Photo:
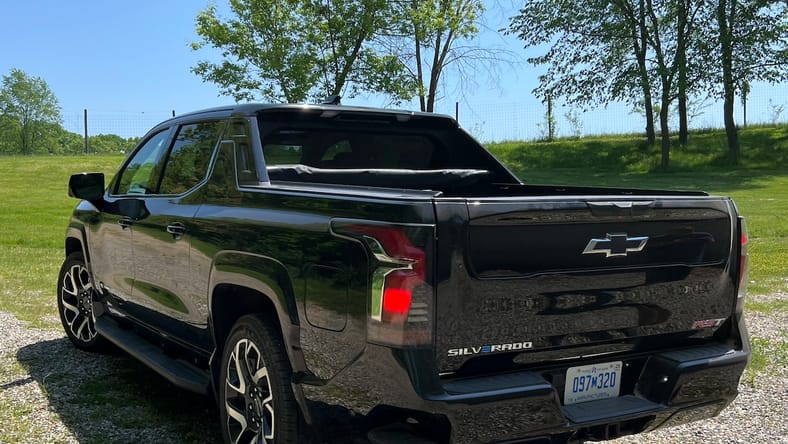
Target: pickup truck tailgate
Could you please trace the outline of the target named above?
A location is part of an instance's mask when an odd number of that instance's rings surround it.
[[[730,268],[733,235],[732,204],[727,198],[702,197],[583,198],[570,196],[563,198],[500,198],[435,201],[438,219],[436,317],[436,356],[440,372],[453,372],[462,369],[504,369],[517,365],[637,349],[643,337],[697,338],[708,337],[734,312],[735,286]]]

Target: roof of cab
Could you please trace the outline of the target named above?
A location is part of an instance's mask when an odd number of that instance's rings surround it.
[[[419,116],[454,120],[451,116],[440,114],[402,110],[367,107],[338,105],[325,105],[321,104],[317,105],[307,104],[275,104],[245,103],[211,108],[185,113],[173,118],[189,117],[204,114],[225,113],[229,115],[254,115],[264,111],[283,110],[293,111],[297,110],[312,111],[326,111],[399,115]]]
[[[304,111],[310,113],[319,113],[323,116],[330,117],[352,114],[358,115],[363,114],[393,117],[399,120],[407,121],[412,118],[436,120],[440,121],[451,126],[459,126],[457,122],[450,116],[442,114],[368,107],[319,104],[315,105],[307,104],[274,104],[246,103],[215,107],[184,113],[163,121],[153,127],[149,132],[186,120],[197,118],[211,118],[237,116],[255,116],[262,113],[273,112],[278,110],[290,112]]]

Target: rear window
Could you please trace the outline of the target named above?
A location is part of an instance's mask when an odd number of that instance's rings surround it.
[[[263,153],[267,166],[300,164],[324,169],[429,169],[435,167],[434,158],[440,147],[426,135],[411,134],[321,130],[288,130],[276,131],[267,135],[263,141]]]

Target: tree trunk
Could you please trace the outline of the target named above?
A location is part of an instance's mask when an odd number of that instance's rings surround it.
[[[734,110],[735,86],[733,72],[733,40],[730,26],[733,21],[737,7],[736,0],[730,0],[730,5],[727,0],[719,0],[717,7],[717,15],[723,78],[724,106],[724,121],[729,151],[732,161],[738,164],[740,152],[738,133],[734,118]]]
[[[734,118],[734,89],[732,85],[730,87],[726,84],[724,88],[724,121],[729,151],[733,162],[738,163],[740,155],[740,148],[738,134],[738,130]]]
[[[687,60],[686,53],[688,26],[688,17],[689,11],[685,0],[678,0],[679,7],[677,25],[677,38],[676,61],[678,76],[678,83],[677,87],[678,91],[679,135],[679,143],[684,146],[688,140],[687,96],[688,81],[687,78]]]
[[[644,0],[640,0],[639,4],[638,21],[639,36],[634,39],[634,47],[637,60],[641,87],[643,91],[644,103],[644,110],[646,121],[646,135],[649,146],[653,146],[656,141],[654,122],[653,100],[648,72],[647,59],[646,61],[648,43],[647,36],[645,10]]]
[[[548,137],[551,142],[557,138],[556,121],[554,114],[553,103],[553,98],[551,93],[548,97],[548,127],[549,135]]]
[[[421,41],[418,27],[416,21],[413,21],[415,50],[415,60],[417,71],[417,78],[419,93],[420,111],[424,112],[426,109],[423,78],[423,70],[421,48]],[[414,13],[416,12],[418,3],[414,0],[411,4]]]
[[[31,146],[30,139],[31,126],[30,121],[25,119],[22,123],[20,129],[21,147],[21,152],[23,155],[27,155],[31,153]]]
[[[661,166],[663,170],[668,170],[670,158],[670,134],[668,121],[669,115],[670,98],[669,97],[669,85],[666,85],[663,81],[663,88],[660,113],[661,143]]]
[[[432,67],[429,86],[427,100],[426,112],[434,112],[434,108],[436,100],[437,88],[438,83],[440,74],[440,68]]]

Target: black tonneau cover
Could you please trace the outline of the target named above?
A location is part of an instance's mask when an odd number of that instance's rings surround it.
[[[410,189],[441,189],[471,185],[487,178],[491,175],[490,171],[477,169],[449,169],[427,170],[401,169],[332,169],[318,168],[300,165],[284,165],[272,166],[267,168],[269,179],[274,181],[304,182],[379,187],[392,187]]]

